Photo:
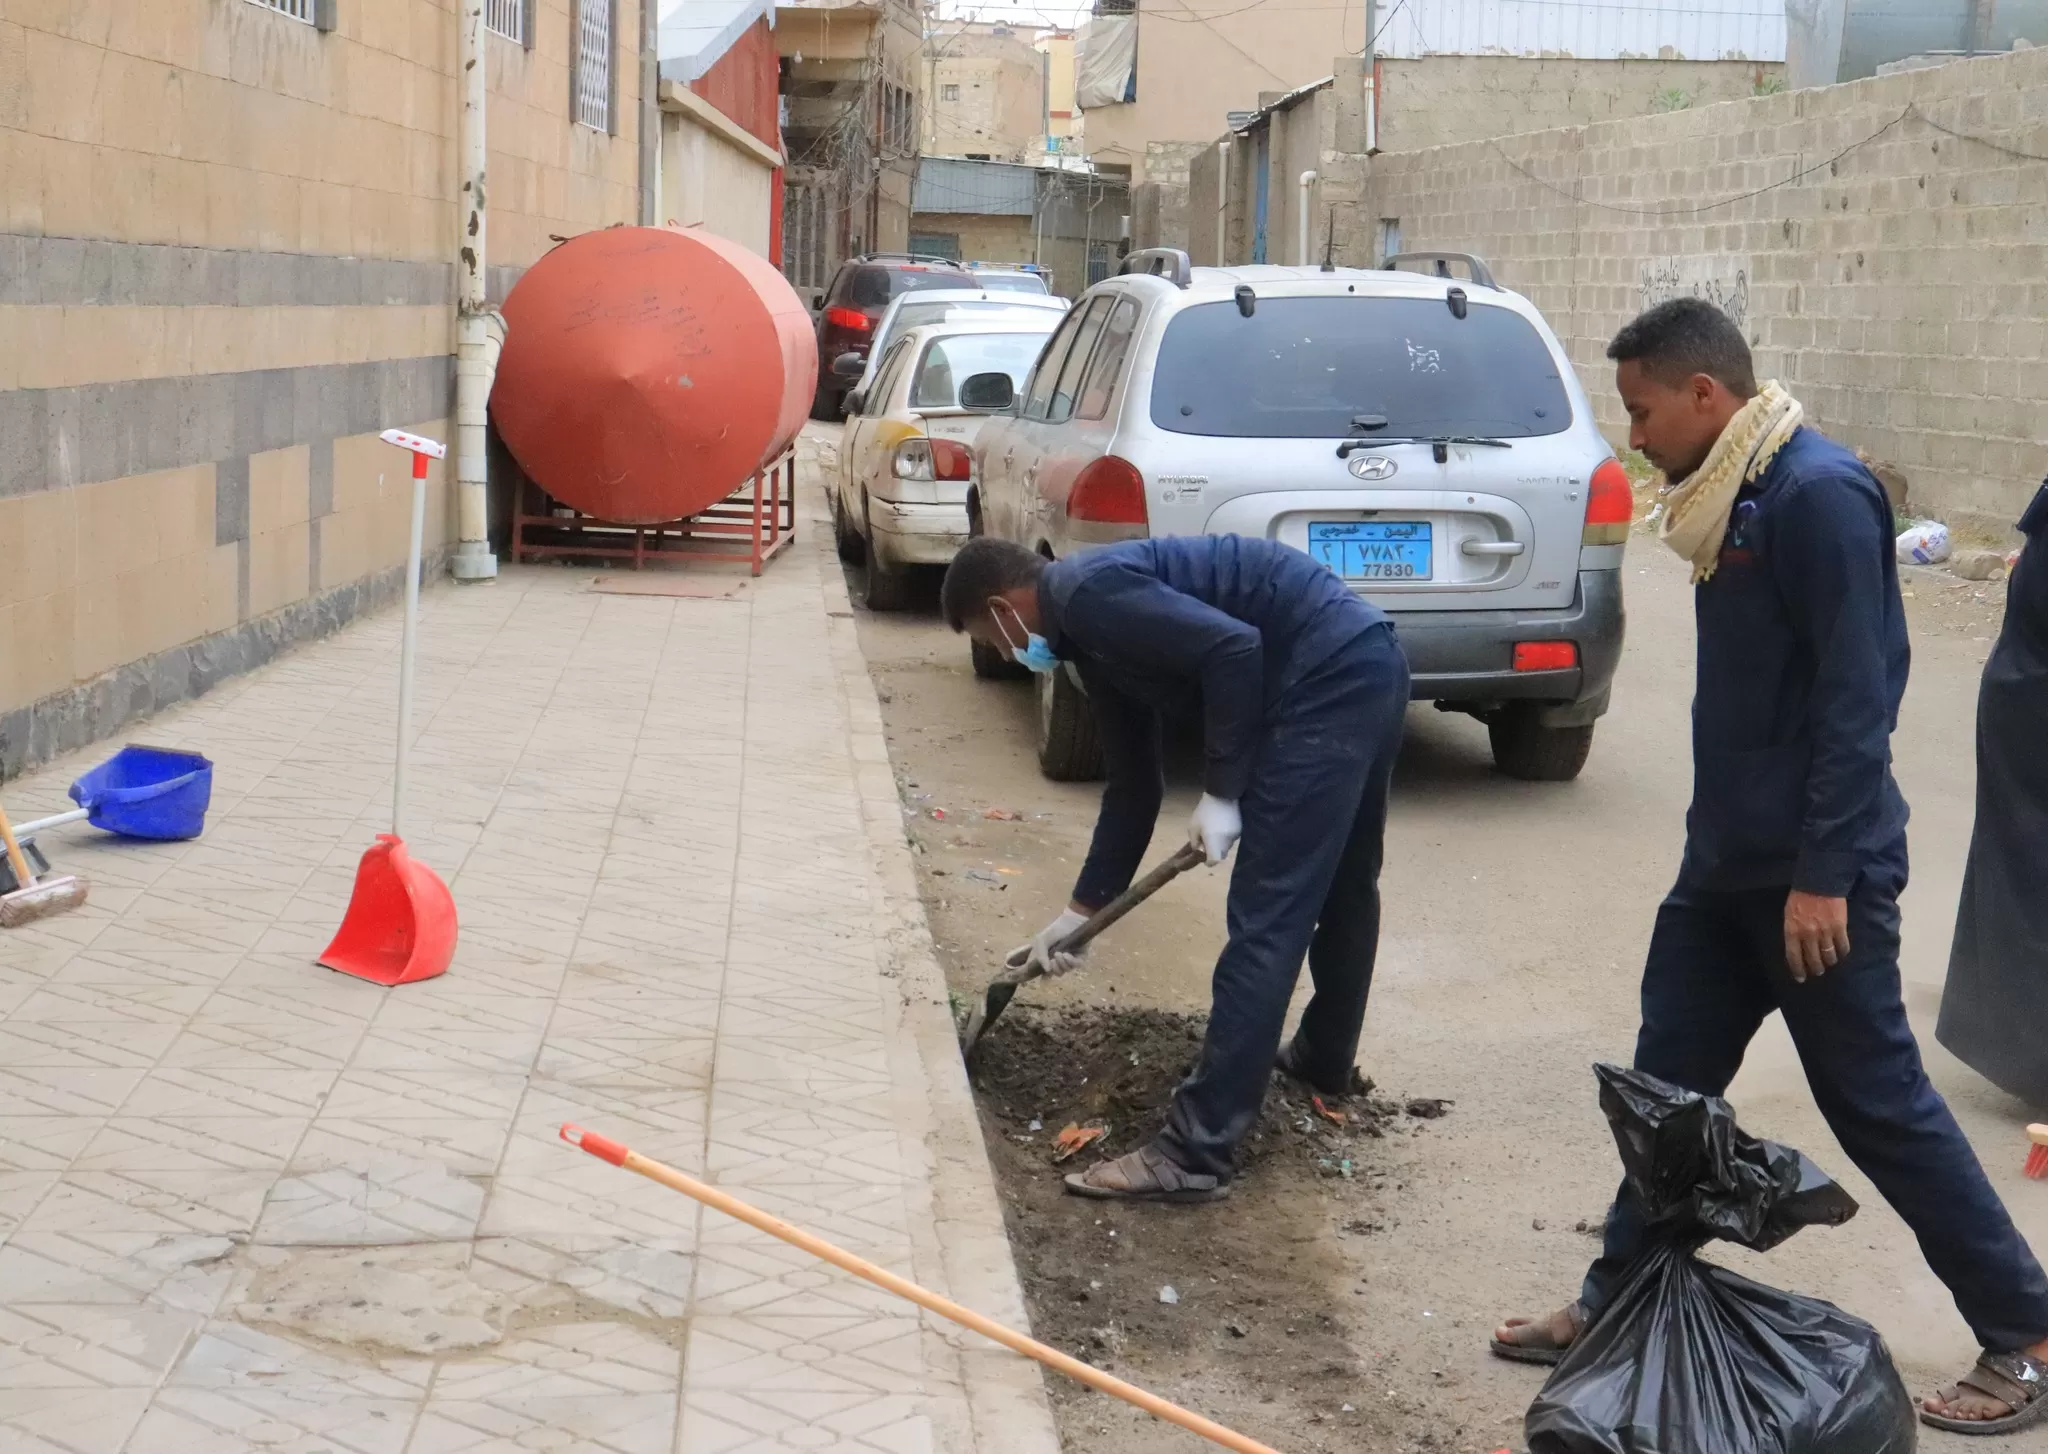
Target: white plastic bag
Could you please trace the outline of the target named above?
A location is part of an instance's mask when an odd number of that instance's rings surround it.
[[[1896,542],[1896,559],[1901,564],[1933,565],[1944,561],[1950,556],[1951,546],[1948,528],[1939,521],[1925,521],[1914,525],[1899,535]]]

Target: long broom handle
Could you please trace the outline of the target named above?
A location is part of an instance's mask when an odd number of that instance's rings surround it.
[[[402,629],[397,746],[394,761],[392,817],[392,836],[402,838],[409,773],[409,754],[415,678],[415,659],[429,455],[415,450],[412,457],[411,504]]]
[[[572,1123],[561,1126],[560,1137],[592,1155],[671,1188],[1035,1360],[1071,1378],[1109,1394],[1239,1454],[1279,1454],[1275,1450],[1009,1328],[662,1163]]]

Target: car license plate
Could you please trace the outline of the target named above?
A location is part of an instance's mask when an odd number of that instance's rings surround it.
[[[1397,580],[1430,580],[1432,573],[1432,524],[1424,522],[1362,521],[1340,522],[1311,522],[1308,528],[1309,553],[1347,581]]]

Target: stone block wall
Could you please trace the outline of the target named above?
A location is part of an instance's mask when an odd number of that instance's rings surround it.
[[[1477,252],[1506,284],[1535,300],[1564,341],[1611,437],[1626,435],[1603,349],[1612,332],[1644,306],[1683,291],[1716,299],[1744,324],[1764,375],[1780,377],[1806,403],[1813,424],[1904,469],[1915,505],[1958,523],[2004,528],[2048,468],[2048,133],[2048,49],[1966,61],[1906,74],[1619,121],[1404,153],[1325,155],[1325,177],[1358,177],[1361,200],[1338,207],[1338,255],[1343,262],[1369,264],[1382,220],[1398,219],[1404,246]]]
[[[394,425],[447,438],[452,402],[455,204],[455,0],[334,0],[331,32],[250,0],[10,0],[0,11],[0,775],[120,729],[390,595],[404,555],[409,507],[408,463],[374,436]],[[531,46],[489,36],[490,254],[495,295],[560,235],[632,219],[636,213],[637,3],[617,4],[615,136],[569,122],[571,0],[537,0]],[[450,534],[446,471],[434,468],[428,546],[439,558]]]

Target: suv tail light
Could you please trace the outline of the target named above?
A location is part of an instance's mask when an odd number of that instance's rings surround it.
[[[824,318],[828,325],[852,331],[865,333],[872,329],[874,320],[861,310],[835,306],[825,310]]]
[[[1617,459],[1610,458],[1601,464],[1591,476],[1581,545],[1590,546],[1625,545],[1634,515],[1634,495],[1626,471]]]
[[[1067,501],[1067,513],[1071,519],[1106,524],[1148,524],[1144,479],[1135,466],[1120,457],[1111,455],[1098,458],[1083,468],[1073,485]]]
[[[1517,642],[1513,649],[1513,669],[1517,672],[1563,670],[1575,668],[1579,665],[1576,643],[1569,641]]]

